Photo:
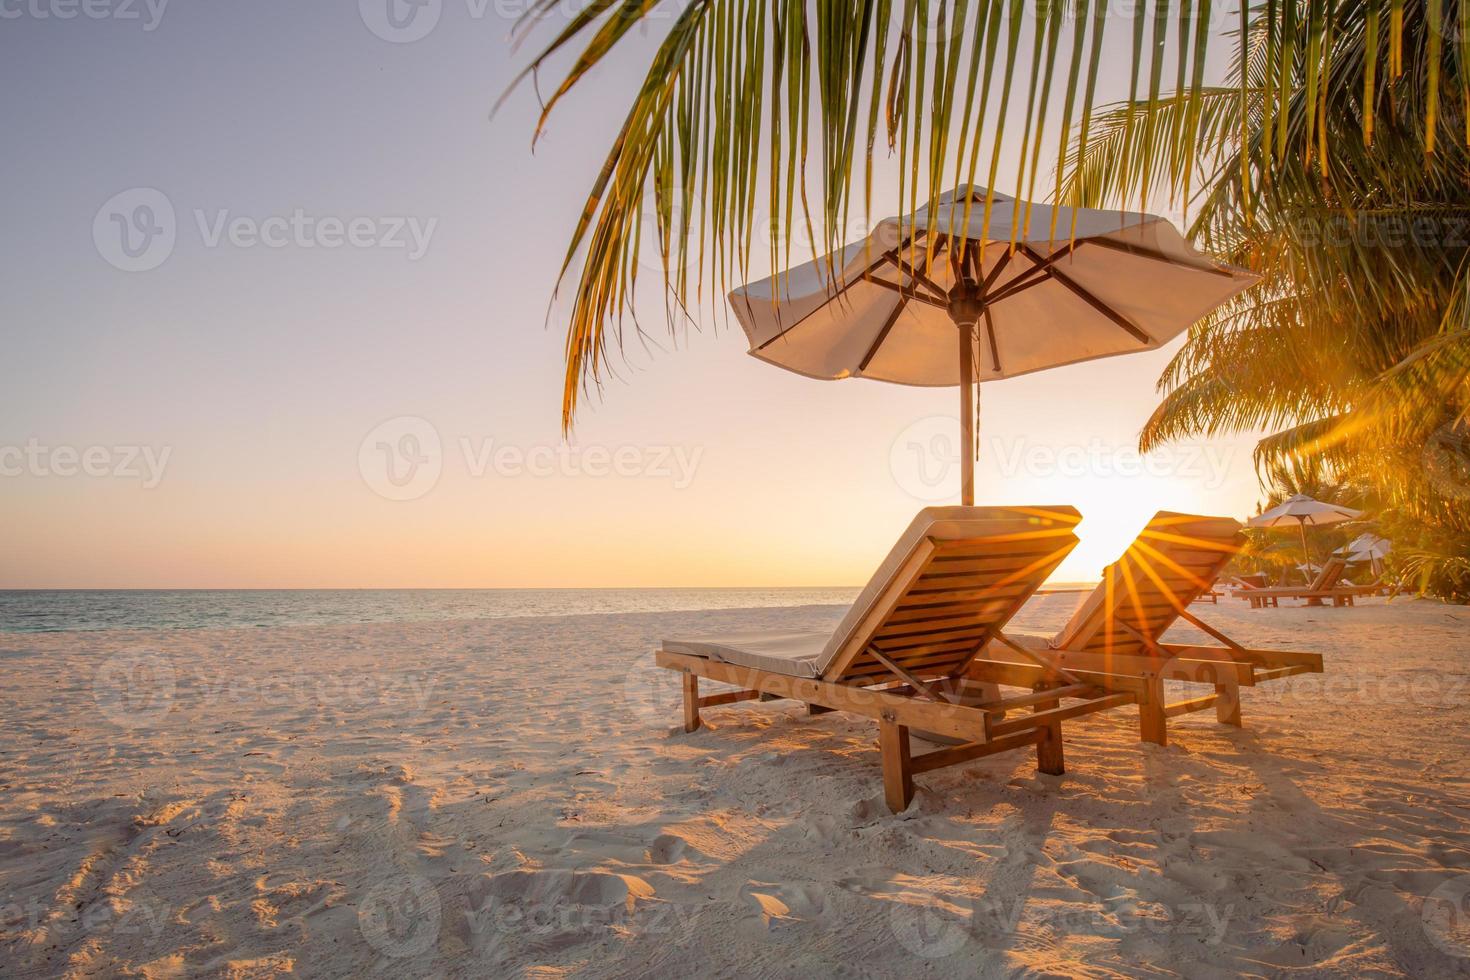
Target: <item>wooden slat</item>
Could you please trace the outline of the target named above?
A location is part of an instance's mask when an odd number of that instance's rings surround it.
[[[910,591],[930,591],[938,589],[987,589],[1022,588],[1026,583],[1017,581],[1012,570],[985,573],[962,573],[927,572],[919,577]]]
[[[1248,663],[1259,668],[1271,668],[1305,666],[1311,672],[1321,672],[1323,664],[1321,654],[1297,651],[1277,650],[1243,649],[1238,650],[1195,645],[1163,644],[1164,649],[1174,656],[1197,659],[1213,655],[1228,656],[1236,661]]]
[[[908,656],[915,650],[950,648],[966,648],[977,649],[985,644],[994,633],[992,629],[959,633],[949,632],[925,636],[913,636],[897,638],[876,638],[873,644],[887,655]]]
[[[697,657],[660,650],[654,656],[660,667],[684,671],[692,675],[839,710],[850,711],[876,720],[889,711],[896,724],[978,742],[985,738],[984,713],[976,709],[954,704],[939,704],[872,689],[762,671]]]
[[[903,663],[906,668],[924,674],[937,674],[951,667],[960,660],[960,654],[954,651],[943,651],[921,657],[901,658],[899,662]],[[847,673],[843,674],[844,679],[885,673],[886,669],[878,662],[865,654],[863,658],[854,661]]]
[[[1165,706],[1164,713],[1166,718],[1178,716],[1208,709],[1217,703],[1218,695],[1212,694],[1170,704]]]
[[[1069,669],[1085,669],[1136,676],[1148,673],[1161,674],[1165,679],[1217,684],[1226,678],[1233,678],[1237,683],[1249,686],[1253,683],[1254,664],[1229,658],[1208,657],[1194,658],[1179,656],[1165,659],[1146,654],[1117,654],[1107,655],[1082,651],[1053,651],[1060,663]]]
[[[1037,664],[982,658],[971,660],[965,669],[965,677],[977,681],[1027,688],[1048,681],[1047,672]],[[1072,667],[1068,670],[1082,682],[1110,691],[1142,692],[1146,685],[1139,677],[1121,673],[1117,674]]]
[[[710,707],[757,699],[761,697],[760,692],[755,690],[742,690],[716,694],[700,697],[698,702],[701,707]]]
[[[1039,732],[1033,729],[987,742],[971,743],[931,752],[912,758],[911,765],[915,773],[923,773],[1034,744],[1038,740]]]
[[[1026,561],[1017,561],[1017,556],[997,556],[989,552],[984,552],[977,556],[953,555],[937,555],[932,558],[926,572],[934,574],[958,574],[996,571],[1000,570],[1009,573],[1030,563]]]
[[[1014,600],[1029,593],[1031,585],[1018,583],[999,589],[952,589],[948,588],[914,589],[906,593],[901,608],[909,608],[936,603],[996,603],[1002,611],[1014,608],[1017,604]]]
[[[865,651],[865,655],[875,660],[897,678],[905,683],[908,687],[929,700],[948,703],[953,700],[937,689],[930,686],[927,681],[893,660],[884,656],[881,651],[870,645]]]
[[[966,622],[931,624],[903,624],[887,627],[876,634],[874,639],[878,641],[898,641],[947,636],[953,637],[966,636],[984,636],[990,632],[992,621],[972,621]]]
[[[976,612],[972,606],[958,604],[952,607],[925,608],[897,610],[889,617],[883,628],[887,629],[912,624],[925,624],[951,622],[989,622],[994,615]]]
[[[1291,666],[1259,671],[1256,675],[1256,681],[1266,681],[1313,672],[1320,673],[1322,670],[1315,670],[1307,666]]]
[[[918,599],[907,600],[903,605],[898,607],[899,611],[906,613],[922,613],[930,615],[941,615],[968,612],[978,618],[989,620],[1004,614],[1008,614],[1021,604],[1013,599],[981,602],[953,599],[935,599],[929,598],[922,601]]]
[[[1053,709],[1021,715],[1012,720],[998,721],[987,715],[987,726],[991,738],[1096,712],[1136,702],[1136,696],[1131,693],[1118,693],[1099,698],[1081,701]]]
[[[1003,713],[1008,710],[1029,707],[1062,698],[1079,697],[1083,698],[1099,696],[1102,692],[1094,686],[1083,684],[1078,684],[1043,690],[1024,695],[1004,698],[998,701],[979,706],[988,712]]]

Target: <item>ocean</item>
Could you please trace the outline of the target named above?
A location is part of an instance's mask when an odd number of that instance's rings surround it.
[[[135,629],[206,629],[490,619],[594,613],[652,612],[851,603],[860,589],[847,588],[572,589],[212,590],[40,590],[0,591],[0,633]]]
[[[0,590],[0,633],[19,633],[137,629],[218,629],[310,625],[343,625],[389,622],[427,622],[610,613],[667,612],[739,608],[814,605],[850,605],[860,590],[856,587],[794,588],[507,589],[257,590]],[[1040,594],[1085,591],[1092,586],[1084,583],[1050,583]]]

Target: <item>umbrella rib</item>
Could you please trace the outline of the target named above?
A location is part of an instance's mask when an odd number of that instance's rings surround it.
[[[1081,241],[1076,244],[1092,244],[1148,259],[1192,270],[1204,272],[1228,278],[1234,278],[1234,271],[1213,266],[1208,268],[1185,264],[1163,253],[1137,245],[1099,237]]]
[[[906,300],[910,299],[943,309],[947,309],[947,302],[941,299],[932,297],[925,293],[914,290],[903,285],[864,274],[863,281],[897,292]]]
[[[885,253],[856,277],[846,282],[828,297],[827,301],[806,314],[790,325],[757,346],[753,351],[761,351],[797,327],[849,289],[858,282],[876,282],[869,277],[880,265],[894,257],[898,250],[911,243],[913,239],[907,239],[896,248]],[[742,297],[749,307],[750,303],[749,297]]]
[[[1068,289],[1089,305],[1144,344],[1149,345],[1153,343],[1153,339],[1124,316],[1083,287],[1053,267],[1047,270],[1050,277]],[[1019,247],[1026,252],[1034,261],[1041,262],[1041,257],[1028,245],[1023,244]]]
[[[902,274],[908,275],[916,281],[932,291],[939,297],[947,297],[947,291],[929,278],[927,274],[927,259],[923,272],[916,266],[905,269],[901,259],[893,258],[892,260]]]
[[[873,343],[860,362],[857,374],[865,371],[892,329],[908,302],[908,298],[901,295],[899,300],[895,305],[882,326]]]
[[[1008,282],[990,302],[997,302],[1016,294],[1049,278],[1051,274],[1051,265],[1070,254],[1074,250],[1074,246],[1069,245],[1038,262],[1030,269]],[[1031,256],[1037,256],[1032,251]]]
[[[990,308],[987,304],[983,312],[985,320],[988,339],[992,357],[993,369],[998,376],[1002,373],[995,331]]]
[[[1008,250],[989,275],[985,276],[981,288],[982,297],[987,294],[999,276],[1008,265],[1010,261],[1015,254],[1013,250]]]

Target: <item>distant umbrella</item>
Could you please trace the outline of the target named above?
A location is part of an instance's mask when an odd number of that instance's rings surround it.
[[[1297,494],[1275,507],[1248,521],[1248,526],[1274,529],[1296,525],[1300,531],[1304,560],[1310,565],[1311,561],[1306,532],[1307,525],[1328,525],[1361,518],[1362,511],[1340,505],[1321,502],[1302,494]]]
[[[1337,554],[1347,556],[1350,561],[1365,561],[1378,560],[1387,556],[1392,551],[1392,541],[1371,532],[1365,532],[1348,544],[1338,550]]]
[[[974,384],[1098,358],[1156,349],[1257,280],[1253,273],[1217,263],[1195,250],[1165,218],[1145,213],[1055,207],[1016,199],[978,187],[962,186],[939,197],[936,208],[880,222],[867,237],[830,255],[734,290],[729,297],[754,356],[805,376],[827,380],[861,377],[914,386],[960,386],[964,457],[961,472],[962,504],[973,504]]]
[[[1345,557],[1347,561],[1354,563],[1368,563],[1375,574],[1380,574],[1382,569],[1382,561],[1392,550],[1392,542],[1371,532],[1366,532],[1335,553]]]

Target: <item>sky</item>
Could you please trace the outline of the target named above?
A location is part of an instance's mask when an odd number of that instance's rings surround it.
[[[566,587],[852,585],[861,583],[919,507],[956,501],[958,472],[945,450],[958,426],[955,390],[809,380],[752,359],[734,322],[710,315],[676,342],[661,333],[662,304],[641,310],[651,332],[582,411],[571,443],[559,432],[566,302],[551,299],[570,230],[631,95],[652,38],[640,37],[560,108],[532,153],[537,101],[527,86],[490,112],[531,51],[509,42],[523,0],[459,0],[206,4],[191,0],[0,0],[0,119],[7,134],[0,306],[6,368],[0,406],[0,588]],[[979,504],[1075,504],[1084,515],[1080,545],[1056,575],[1064,581],[1094,579],[1157,509],[1248,516],[1259,496],[1247,436],[1190,443],[1141,460],[1133,450],[1174,344],[1165,349],[984,385]],[[1110,42],[1127,62],[1125,32],[1116,25]]]

